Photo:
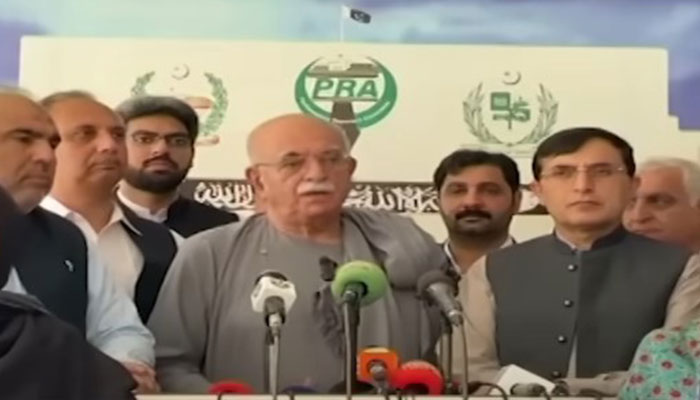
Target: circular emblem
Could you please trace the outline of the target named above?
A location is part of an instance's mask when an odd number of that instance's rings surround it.
[[[183,100],[201,113],[206,111],[206,117],[200,120],[200,136],[198,139],[198,144],[214,144],[218,143],[219,139],[215,134],[221,126],[224,120],[229,103],[227,91],[223,83],[222,79],[211,73],[205,72],[203,75],[209,85],[211,90],[208,97],[198,96],[184,96]],[[138,96],[148,94],[148,86],[156,75],[155,71],[150,71],[138,77],[131,89],[131,96]],[[173,71],[172,77],[178,82],[191,76],[188,66],[177,66]]]
[[[486,92],[483,88],[483,83],[479,83],[467,96],[463,101],[463,117],[470,133],[478,139],[481,144],[509,147],[535,145],[548,136],[557,120],[558,108],[559,104],[548,89],[544,85],[539,84],[535,102],[531,101],[527,94],[515,92],[512,88],[520,82],[521,77],[518,73],[517,77],[505,82],[506,87],[496,91]],[[521,125],[528,130],[519,129],[523,133],[518,134],[518,129]],[[534,111],[538,111],[536,118],[532,118]],[[489,100],[484,101],[487,95]]]
[[[341,124],[355,124],[360,128],[365,128],[376,124],[388,115],[395,105],[397,97],[397,85],[393,76],[386,67],[374,59],[366,57],[350,59],[342,55],[332,58],[320,58],[313,61],[302,70],[295,83],[295,97],[298,107],[305,113]]]

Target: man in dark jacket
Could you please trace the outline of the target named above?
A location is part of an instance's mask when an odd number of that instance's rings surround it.
[[[137,386],[128,371],[118,363],[94,348],[86,342],[82,333],[74,327],[49,313],[34,297],[0,290],[0,392],[4,399],[133,399],[132,390]],[[0,287],[4,286],[8,278],[12,261],[30,229],[25,226],[26,217],[21,214],[8,194],[0,186]]]
[[[142,96],[126,100],[116,109],[126,124],[126,144],[128,164],[124,178],[118,192],[120,201],[141,217],[164,224],[183,237],[188,237],[198,232],[239,220],[237,215],[186,198],[178,194],[178,188],[187,175],[192,166],[195,153],[195,144],[199,131],[199,122],[197,114],[191,106],[183,101],[173,97],[159,96]]]

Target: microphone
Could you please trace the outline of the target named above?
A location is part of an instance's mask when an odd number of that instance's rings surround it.
[[[371,347],[362,350],[358,356],[358,379],[363,381],[376,383],[382,389],[386,389],[386,383],[390,381],[394,373],[399,367],[399,359],[398,354],[394,350],[382,347]]]
[[[434,304],[438,306],[445,317],[455,326],[461,326],[464,321],[462,310],[462,306],[456,298],[457,294],[457,289],[456,282],[445,274],[442,270],[432,270],[423,274],[419,279],[417,283],[417,289],[419,296],[427,300],[430,304]]]
[[[547,389],[543,385],[536,383],[517,383],[512,385],[510,389],[510,393],[517,396],[536,397],[542,396],[547,394]]]
[[[555,387],[554,383],[543,378],[516,365],[512,364],[501,368],[501,369],[497,376],[495,377],[497,385],[509,392],[516,390],[520,393],[524,393],[525,390],[539,390],[533,385],[541,386],[548,395]],[[490,395],[496,394],[492,389]],[[522,383],[527,381],[527,385]]]
[[[319,265],[321,272],[321,277],[324,282],[332,282],[335,276],[335,271],[339,264],[327,256],[322,256],[319,260]]]
[[[274,271],[264,271],[256,280],[256,285],[251,296],[252,307],[254,311],[264,313],[266,323],[269,328],[269,334],[266,341],[267,349],[268,381],[269,387],[273,400],[277,400],[278,392],[279,361],[281,328],[285,320],[286,314],[291,308],[296,298],[295,286],[281,273]]]
[[[388,285],[388,280],[386,275],[382,268],[371,262],[363,261],[351,261],[339,267],[331,284],[331,291],[336,300],[340,303],[348,303],[359,304],[363,306],[369,305],[383,296],[387,289]]]
[[[388,286],[388,280],[384,270],[375,264],[370,262],[357,260],[349,262],[338,268],[331,284],[331,291],[336,301],[342,305],[343,313],[343,325],[345,341],[345,392],[348,399],[350,398],[354,387],[358,384],[357,377],[357,349],[358,327],[360,319],[359,307],[369,305],[383,296]]]
[[[405,363],[393,374],[392,381],[392,385],[403,393],[416,394],[423,394],[438,395],[442,393],[443,383],[443,378],[437,368],[428,362],[420,360],[413,360]]]
[[[246,383],[232,380],[222,381],[212,384],[209,389],[209,394],[219,395],[226,394],[253,394],[254,392],[252,387]]]
[[[273,335],[279,335],[287,314],[291,308],[297,297],[294,285],[281,273],[274,271],[265,271],[256,278],[256,285],[251,295],[251,299],[252,307],[255,312],[264,313],[266,323]]]

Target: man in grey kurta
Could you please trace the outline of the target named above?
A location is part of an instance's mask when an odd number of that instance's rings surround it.
[[[377,345],[395,348],[404,360],[422,358],[432,350],[439,333],[435,315],[426,311],[415,295],[415,283],[423,272],[446,265],[446,259],[438,245],[409,219],[385,212],[341,208],[343,192],[337,197],[330,196],[349,175],[343,174],[339,158],[316,159],[319,164],[296,172],[300,174],[318,174],[301,180],[298,193],[305,193],[303,182],[314,182],[314,198],[302,197],[293,204],[305,215],[310,215],[339,199],[336,217],[339,240],[324,240],[298,234],[279,221],[291,220],[277,215],[282,208],[278,193],[267,196],[265,182],[255,189],[266,213],[255,215],[241,223],[225,226],[201,233],[184,241],[165,282],[149,325],[157,339],[156,353],[158,378],[165,392],[206,392],[212,382],[228,379],[243,381],[251,385],[259,392],[265,392],[265,354],[264,339],[266,328],[262,315],[252,312],[250,297],[256,277],[264,270],[278,270],[295,284],[298,296],[282,330],[279,386],[304,385],[324,393],[343,380],[342,324],[327,284],[321,277],[319,259],[326,256],[340,264],[353,260],[369,260],[385,268],[391,287],[382,299],[362,309],[358,348]],[[282,142],[283,153],[305,154],[305,145],[321,147],[322,153],[346,148],[338,132],[327,123],[304,116],[292,115],[277,118],[257,129],[262,133],[252,141],[266,139],[264,149],[269,150]],[[256,152],[251,158],[256,163]]]

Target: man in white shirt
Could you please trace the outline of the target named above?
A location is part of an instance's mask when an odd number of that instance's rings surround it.
[[[84,333],[89,342],[127,367],[139,383],[141,391],[149,392],[157,389],[152,371],[154,361],[152,336],[139,319],[133,303],[115,284],[110,275],[98,259],[96,252],[73,225],[61,218],[38,207],[39,203],[51,188],[56,164],[54,149],[60,141],[53,122],[44,110],[20,91],[5,89],[0,92],[0,184],[13,198],[22,212],[27,215],[27,230],[14,233],[21,236],[22,247],[16,249],[8,279],[1,289],[36,296],[52,312]]]
[[[158,224],[138,217],[128,209],[120,207],[116,201],[115,188],[123,175],[126,163],[125,130],[122,120],[109,108],[85,92],[64,92],[51,95],[41,102],[52,117],[61,138],[61,143],[56,150],[57,165],[56,176],[50,194],[42,202],[42,206],[75,223],[94,245],[121,287],[133,297],[142,320],[147,321],[163,280],[176,251],[175,240],[168,229]]]
[[[449,237],[444,246],[445,251],[458,272],[463,275],[472,264],[488,252],[513,244],[514,240],[509,234],[510,221],[520,208],[521,197],[519,172],[516,163],[506,155],[499,153],[490,153],[483,151],[462,149],[454,152],[443,159],[434,173],[434,184],[438,194],[440,212],[448,232]]]

